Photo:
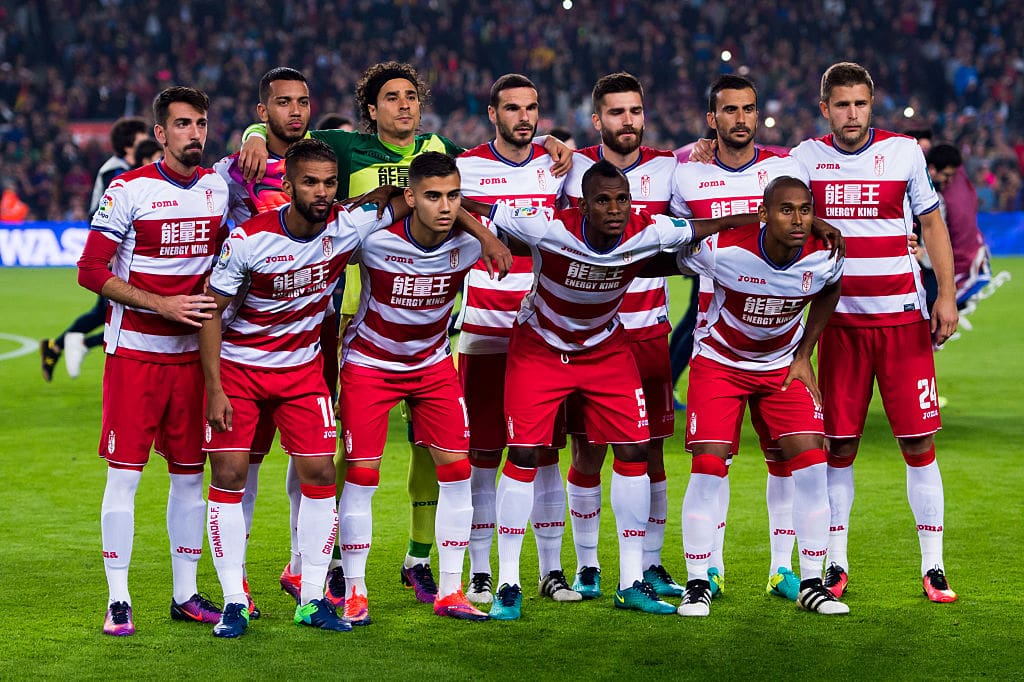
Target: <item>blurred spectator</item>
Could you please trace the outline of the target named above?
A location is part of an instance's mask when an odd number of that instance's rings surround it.
[[[646,143],[663,148],[679,146],[705,134],[704,115],[697,104],[719,73],[736,72],[754,78],[763,94],[762,116],[774,119],[759,132],[763,144],[787,145],[828,132],[815,107],[819,74],[828,63],[852,57],[870,69],[877,83],[876,124],[886,129],[931,128],[937,139],[951,140],[964,156],[969,177],[988,170],[981,204],[999,210],[1020,209],[1024,133],[1024,3],[1003,0],[871,2],[865,0],[753,3],[736,0],[656,0],[643,2],[575,3],[570,11],[549,0],[363,0],[343,4],[318,0],[260,0],[254,4],[188,0],[178,3],[111,0],[0,0],[0,170],[0,177],[29,205],[32,218],[59,217],[65,204],[67,174],[93,173],[111,151],[72,132],[71,124],[145,114],[156,91],[181,82],[208,90],[212,98],[207,164],[233,150],[245,125],[253,120],[257,94],[249,85],[276,64],[297,67],[309,78],[315,109],[359,120],[351,105],[355,81],[369,64],[389,59],[409,61],[425,74],[433,92],[432,121],[424,114],[424,129],[436,130],[468,147],[486,141],[494,130],[486,122],[487,89],[497,76],[512,71],[527,73],[538,86],[540,100],[555,121],[566,122],[581,147],[598,141],[590,123],[589,93],[598,76],[625,68],[643,81],[647,95]]]

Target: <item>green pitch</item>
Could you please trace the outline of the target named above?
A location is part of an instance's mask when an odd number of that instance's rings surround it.
[[[827,618],[799,612],[793,604],[764,594],[768,557],[764,495],[765,470],[749,428],[731,474],[732,498],[726,545],[727,589],[706,620],[614,611],[611,600],[617,572],[615,527],[606,494],[601,552],[607,596],[595,602],[562,605],[538,599],[531,580],[537,561],[530,537],[523,546],[524,618],[519,622],[471,624],[440,619],[399,586],[398,570],[407,538],[406,468],[408,459],[402,424],[394,418],[375,504],[374,541],[368,576],[374,625],[345,635],[310,631],[292,625],[293,602],[278,588],[277,578],[288,557],[287,502],[284,490],[285,457],[277,448],[264,465],[249,555],[249,576],[254,597],[264,614],[241,641],[214,640],[209,627],[169,620],[170,573],[165,523],[167,477],[159,457],[147,469],[138,493],[131,581],[137,635],[120,640],[99,634],[107,597],[99,542],[99,512],[106,468],[97,457],[102,359],[97,351],[86,358],[81,378],[70,381],[61,362],[50,385],[41,380],[37,352],[0,361],[0,477],[4,481],[0,519],[0,678],[211,679],[288,678],[713,678],[903,679],[1019,678],[1022,660],[1024,472],[1024,322],[1019,301],[1024,294],[1024,259],[998,259],[995,267],[1010,270],[1015,278],[971,315],[972,329],[937,355],[940,394],[949,400],[937,449],[946,489],[946,569],[960,600],[950,605],[930,604],[920,592],[917,539],[906,498],[904,467],[878,406],[873,407],[856,469],[856,497],[851,525],[850,617]],[[0,333],[33,339],[55,335],[92,303],[92,295],[76,286],[74,270],[0,270]],[[680,544],[680,507],[690,465],[678,438],[667,444],[670,502],[664,562],[677,579],[686,579]],[[208,556],[200,563],[200,587],[219,601],[221,591]],[[576,568],[568,532],[562,555],[567,574]],[[16,350],[18,343],[0,336],[0,355]],[[677,281],[675,301],[685,303],[684,285]]]

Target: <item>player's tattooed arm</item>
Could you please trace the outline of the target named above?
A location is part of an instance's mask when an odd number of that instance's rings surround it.
[[[842,282],[838,281],[823,288],[811,302],[803,336],[795,352],[794,357],[782,386],[784,392],[794,380],[799,380],[806,386],[817,406],[822,405],[822,399],[811,361],[813,351],[828,320],[839,301]]]
[[[205,381],[207,398],[205,414],[207,421],[213,430],[219,432],[231,430],[232,424],[233,408],[222,387],[220,371],[220,360],[222,340],[222,313],[233,298],[211,292],[216,309],[214,315],[203,323],[198,335],[200,359]]]
[[[845,241],[841,232],[836,228],[827,222],[815,216],[812,224],[811,233],[825,244],[830,250],[830,257],[845,258]]]

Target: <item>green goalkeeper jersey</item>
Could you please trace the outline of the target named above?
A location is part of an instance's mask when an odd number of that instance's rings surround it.
[[[412,145],[400,148],[384,143],[376,134],[337,130],[310,131],[310,136],[326,143],[333,149],[338,158],[339,183],[338,194],[339,198],[359,195],[383,185],[393,185],[404,188],[408,186],[408,170],[413,158],[426,151],[436,151],[456,156],[464,150],[443,136],[433,133],[417,134]],[[250,125],[245,132],[245,138],[254,133],[266,137],[265,123]]]

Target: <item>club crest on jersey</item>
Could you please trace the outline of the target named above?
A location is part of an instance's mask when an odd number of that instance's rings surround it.
[[[538,186],[541,191],[546,191],[546,174],[544,169],[537,169],[537,176]]]
[[[802,292],[806,293],[810,291],[812,283],[812,278],[813,276],[811,271],[805,271],[803,274],[801,288]]]
[[[326,236],[322,238],[322,249],[324,256],[328,258],[332,255],[333,251],[333,240],[329,237]]]
[[[622,253],[622,258],[625,263],[630,263],[632,260],[633,256],[632,251],[627,251]]]
[[[206,203],[208,210],[212,213],[214,210],[214,193],[212,189],[206,189],[205,193]]]
[[[116,448],[116,438],[114,430],[110,430],[108,434],[107,441],[107,451],[109,455],[114,455]]]
[[[451,251],[450,256],[450,265],[453,269],[458,267],[459,261],[459,255],[460,249],[456,248]]]
[[[344,445],[346,453],[351,453],[353,443],[352,434],[350,430],[346,429],[343,434]]]
[[[761,190],[763,190],[766,188],[768,180],[768,175],[766,169],[760,169],[757,173],[758,183]]]
[[[645,198],[649,197],[651,192],[651,179],[649,175],[646,174],[641,177],[641,196]]]
[[[217,263],[217,267],[221,268],[225,268],[231,256],[231,247],[229,241],[225,241],[222,247]]]
[[[689,431],[690,435],[696,435],[696,430],[697,419],[695,413],[691,413],[689,421]]]
[[[874,155],[874,172],[876,176],[880,176],[884,175],[885,169],[885,155]]]
[[[204,440],[208,445],[212,440],[212,427],[208,422],[204,427]]]

